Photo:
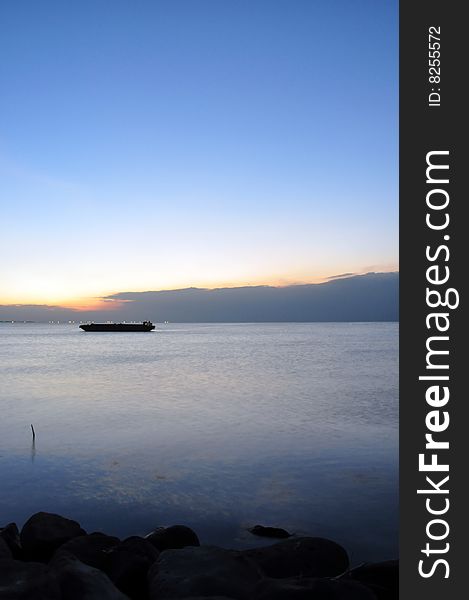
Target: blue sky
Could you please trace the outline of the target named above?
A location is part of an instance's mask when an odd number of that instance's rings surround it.
[[[382,0],[153,0],[83,0],[71,2],[25,0],[0,4],[0,161],[1,193],[0,256],[0,303],[53,303],[88,306],[97,297],[128,290],[167,289],[179,287],[313,282],[338,273],[398,268],[397,82],[398,55],[397,2]]]

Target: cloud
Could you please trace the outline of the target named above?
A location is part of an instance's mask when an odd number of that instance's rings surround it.
[[[326,279],[330,280],[342,278],[350,277],[355,275],[355,273],[342,273],[344,274],[334,275],[329,277]]]
[[[0,305],[0,320],[144,320],[180,322],[258,322],[347,321],[398,321],[398,297],[399,273],[390,273],[371,273],[348,277],[344,275],[335,277],[325,283],[297,285],[283,287],[261,286],[210,289],[192,288],[173,290],[136,292],[126,291],[104,297],[100,310],[76,310],[58,306],[38,305]],[[105,301],[112,301],[112,310],[107,310]],[[119,303],[117,308],[113,302]]]

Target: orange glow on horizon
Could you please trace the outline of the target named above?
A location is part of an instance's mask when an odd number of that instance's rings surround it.
[[[59,306],[72,309],[79,312],[99,310],[116,310],[122,306],[123,302],[106,300],[99,298],[78,298],[80,299],[70,300],[64,302],[54,303]]]

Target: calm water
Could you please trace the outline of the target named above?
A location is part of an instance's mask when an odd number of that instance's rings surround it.
[[[76,325],[0,324],[1,419],[0,424],[0,525],[14,519],[20,526],[33,511],[48,510],[78,519],[87,530],[102,530],[119,535],[142,534],[161,524],[184,523],[194,527],[204,542],[242,548],[264,543],[244,530],[255,523],[281,526],[299,534],[328,536],[346,545],[354,562],[397,557],[398,364],[398,325],[394,323],[345,324],[197,324],[161,325],[158,332],[118,334],[80,332]],[[31,442],[30,422],[36,429],[35,448]]]

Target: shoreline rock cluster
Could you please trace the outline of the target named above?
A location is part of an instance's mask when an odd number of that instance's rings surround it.
[[[339,544],[324,538],[282,535],[283,539],[271,545],[247,550],[230,550],[214,546],[201,546],[196,532],[183,525],[156,529],[145,537],[133,536],[123,540],[100,532],[88,533],[77,522],[52,513],[40,512],[31,516],[21,530],[13,522],[0,529],[0,600],[155,600],[176,599],[197,600],[393,600],[398,598],[398,562],[394,561],[367,564],[351,570],[347,553]],[[256,530],[262,534],[262,526],[256,526]],[[270,527],[265,536],[273,536]]]

